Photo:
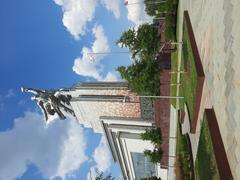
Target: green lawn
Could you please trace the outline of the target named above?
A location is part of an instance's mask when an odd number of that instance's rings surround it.
[[[192,172],[193,167],[191,167],[191,161],[190,156],[191,158],[190,150],[188,144],[189,143],[187,138],[186,135],[182,135],[180,131],[180,123],[178,123],[177,136],[177,143],[176,147],[178,163],[176,163],[180,166],[179,171],[176,171],[177,175],[176,179],[179,180],[189,180],[193,179],[194,174],[193,170]],[[171,62],[172,67],[172,71],[177,71],[178,69],[178,53],[176,52],[172,53]],[[184,84],[184,90],[180,84],[180,89],[179,96],[183,96],[183,89],[184,91],[188,85],[188,84],[185,79]],[[178,42],[179,40],[179,17],[178,15],[177,21],[176,38]],[[171,96],[176,96],[177,90],[177,86],[172,86],[171,89]],[[175,73],[171,75],[171,83],[177,83],[177,73],[176,75]],[[187,32],[185,32],[186,34],[184,38],[185,39],[185,44],[189,47],[191,48],[188,36]],[[180,100],[180,109],[183,110],[185,100]],[[186,78],[185,74],[181,74],[181,79],[180,83],[182,84],[183,78]],[[174,107],[176,104],[176,100],[172,98],[171,102]],[[183,57],[181,60],[182,64],[184,62]],[[181,67],[181,70],[184,70],[184,67]],[[186,55],[184,56],[186,59]],[[187,95],[187,93],[184,93],[185,94]],[[186,42],[187,39],[188,42]],[[183,65],[184,64],[180,65],[183,66]],[[185,52],[186,53],[186,49]]]
[[[171,71],[173,72],[177,71],[178,67],[178,53],[176,50],[175,52],[171,54]],[[177,91],[177,87],[178,86],[174,85],[170,87],[170,96],[176,96],[177,94],[176,95]],[[177,73],[173,73],[172,75],[171,73],[171,84],[176,84],[177,82]],[[176,107],[176,99],[172,99],[170,100],[172,105],[175,107]]]
[[[196,180],[219,180],[220,178],[217,166],[212,143],[209,130],[207,120],[205,115],[204,118],[202,125],[199,143],[196,160],[195,163],[195,172]]]
[[[165,37],[167,40],[171,40],[175,41],[176,39],[176,32],[177,18],[178,2],[178,0],[167,0],[166,5],[167,15],[166,13],[165,19],[166,17],[166,22]]]
[[[171,54],[171,71],[174,72],[178,70],[178,46],[175,47],[177,47],[176,51]],[[176,30],[176,39],[178,43],[179,39],[179,28],[180,24],[179,23],[179,18],[178,13],[179,15],[179,7],[177,13]],[[171,86],[170,91],[170,96],[176,96],[177,94],[177,86],[173,85],[175,86]],[[171,84],[176,84],[177,82],[177,73],[173,73],[175,74],[171,74]],[[176,99],[171,99],[171,103],[175,108],[176,106]]]
[[[180,95],[184,97],[184,101],[181,101],[180,106],[180,107],[183,111],[184,106],[183,106],[185,102],[187,106],[188,107],[190,120],[191,122],[193,115],[193,110],[196,93],[197,85],[198,84],[197,77],[197,73],[195,63],[191,46],[190,42],[189,35],[187,27],[185,20],[184,19],[183,34],[183,45],[182,54],[181,67],[181,71],[185,71],[186,73],[181,74],[181,78]]]
[[[193,167],[191,167],[192,163],[191,162],[191,152],[189,148],[188,143],[189,143],[186,135],[182,135],[180,131],[180,123],[178,123],[177,136],[177,142],[176,149],[177,153],[178,165],[180,166],[180,170],[177,175],[177,180],[192,180],[194,175],[194,172],[192,171]]]

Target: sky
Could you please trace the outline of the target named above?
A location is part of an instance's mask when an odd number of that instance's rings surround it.
[[[57,119],[47,125],[44,122],[43,116],[39,108],[30,99],[31,95],[20,91],[20,87],[30,87],[38,89],[55,89],[71,87],[74,83],[90,81],[119,81],[121,76],[114,70],[121,65],[127,65],[131,63],[128,53],[120,55],[112,54],[93,55],[94,61],[90,60],[89,53],[128,51],[127,49],[120,49],[115,43],[122,33],[127,30],[149,20],[149,18],[144,12],[143,4],[124,6],[124,1],[119,0],[7,0],[2,0],[0,8],[0,20],[1,24],[0,33],[0,147],[0,180],[22,179],[26,180],[59,179],[77,179],[86,180],[95,175],[95,169],[111,174],[118,179],[122,179],[118,164],[114,164],[104,137],[100,134],[96,134],[90,129],[85,128],[70,117],[63,121]],[[129,0],[129,4],[135,1]]]

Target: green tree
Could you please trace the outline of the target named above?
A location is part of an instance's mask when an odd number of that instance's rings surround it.
[[[158,63],[155,61],[147,62],[147,61],[143,59],[142,61],[136,61],[131,65],[127,67],[121,66],[117,68],[122,78],[128,81],[130,88],[139,95],[159,95],[160,93],[160,69]]]
[[[122,34],[120,38],[117,42],[117,44],[119,44],[123,47],[129,48],[132,54],[132,58],[135,59],[137,55],[138,56],[140,57],[145,56],[153,55],[155,56],[159,48],[160,40],[160,36],[158,35],[158,31],[156,27],[155,27],[150,24],[142,24],[136,30],[133,28],[130,29]]]
[[[144,153],[145,156],[149,157],[150,161],[153,163],[159,163],[161,161],[163,152],[161,148],[162,147],[155,147],[153,151],[149,150],[145,150]]]
[[[162,138],[161,129],[159,128],[153,128],[149,129],[146,129],[146,131],[140,135],[143,140],[150,140],[154,145],[154,149],[153,151],[149,150],[145,150],[144,153],[144,155],[149,157],[149,158],[152,163],[156,163],[160,162],[160,161],[162,157],[163,152],[161,147],[162,143]]]
[[[150,176],[152,177],[141,178],[141,180],[161,180],[161,178],[156,176]]]
[[[146,12],[149,16],[160,17],[160,14],[166,13],[167,7],[166,9],[167,5],[166,7],[166,2],[164,3],[157,3],[161,1],[160,0],[156,1],[152,0],[144,0],[145,6],[146,7],[145,10]]]
[[[141,138],[144,140],[149,140],[155,144],[161,145],[162,143],[162,138],[161,129],[159,128],[153,128],[149,129],[145,129],[147,130],[145,132],[141,134]]]

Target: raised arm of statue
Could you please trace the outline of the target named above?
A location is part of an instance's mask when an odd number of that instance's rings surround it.
[[[21,91],[24,92],[29,92],[33,94],[37,95],[47,92],[43,90],[38,90],[31,88],[23,88],[22,86]]]
[[[48,121],[48,113],[45,108],[44,105],[45,104],[41,101],[37,101],[38,106],[39,106],[43,113],[45,117],[45,120]]]

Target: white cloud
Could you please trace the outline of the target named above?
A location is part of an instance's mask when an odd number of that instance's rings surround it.
[[[7,95],[6,93],[5,98],[11,98],[16,96],[16,94],[15,94],[13,89],[9,89],[7,92]]]
[[[108,145],[107,144],[106,140],[104,136],[102,136],[101,140],[98,146],[95,150],[93,156],[94,160],[96,163],[96,168],[100,171],[106,172],[110,168],[111,164],[111,156]]]
[[[104,7],[106,7],[107,10],[112,11],[116,18],[119,18],[120,16],[120,6],[119,8],[120,1],[118,0],[101,0],[101,4],[102,3]]]
[[[78,40],[80,37],[80,35],[84,35],[86,30],[86,26],[87,22],[90,22],[94,17],[96,7],[97,3],[97,0],[54,0],[54,2],[58,5],[62,7],[63,13],[63,18],[62,20],[64,25],[68,30],[74,37],[74,38]]]
[[[62,7],[63,14],[63,18],[62,20],[64,25],[70,33],[72,35],[73,35],[76,40],[79,40],[81,36],[85,34],[86,30],[86,26],[88,22],[91,22],[94,17],[94,16],[98,2],[97,0],[54,0],[54,2],[58,5]],[[115,16],[117,18],[121,17],[120,16],[119,0],[101,0],[102,5],[108,10],[112,12]]]
[[[49,178],[50,179],[59,176],[64,178],[79,168],[87,159],[86,154],[85,156],[86,143],[82,127],[77,124],[74,120],[56,121],[53,122],[46,127],[43,118],[40,114],[31,112],[26,112],[24,116],[14,120],[14,125],[13,129],[0,133],[0,179],[8,180],[17,178],[22,176],[27,169],[27,165],[32,163],[36,165],[45,178]]]
[[[85,47],[83,47],[82,52],[82,57],[80,57],[76,58],[74,62],[73,71],[82,76],[90,77],[95,79],[99,81],[110,80],[110,79],[114,80],[117,79],[114,74],[109,72],[105,78],[102,74],[103,68],[101,61],[106,55],[107,54],[101,54],[93,55],[90,53],[102,53],[109,52],[110,50],[108,43],[107,37],[105,35],[103,27],[101,25],[95,26],[92,30],[93,35],[95,36],[95,40],[91,48]]]
[[[90,180],[92,177],[93,179],[95,178],[97,174],[96,171],[101,172],[105,172],[109,171],[109,170],[111,166],[112,158],[106,140],[104,136],[103,135],[98,146],[94,151],[93,156],[94,162],[95,160],[96,165],[90,168],[90,171],[87,176],[89,177],[86,177]]]
[[[106,76],[103,81],[110,81],[108,82],[113,81],[118,81],[117,75],[116,74],[112,72],[108,72]]]
[[[143,3],[137,3],[141,1],[137,0],[128,0],[128,4],[130,4],[125,7],[127,7],[128,15],[128,19],[137,25],[139,25],[150,21],[151,19],[152,21],[152,17],[148,16],[145,11],[145,4]],[[137,4],[134,4],[135,3]]]
[[[96,40],[94,42],[92,48],[92,52],[96,53],[99,52],[108,52],[110,49],[108,43],[107,37],[105,35],[103,27],[100,25],[96,26],[92,29],[92,31],[94,35]],[[105,55],[100,55],[97,57],[102,57]]]

